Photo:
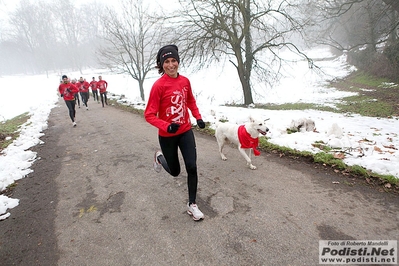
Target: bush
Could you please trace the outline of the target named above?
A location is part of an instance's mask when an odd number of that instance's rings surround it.
[[[368,71],[373,75],[378,77],[391,79],[393,80],[397,80],[397,76],[398,72],[396,66],[395,68],[384,54],[376,54],[373,61],[371,62],[370,67]]]
[[[386,59],[394,72],[396,80],[399,74],[399,42],[396,42],[396,43],[386,46],[383,53]]]
[[[384,54],[392,65],[396,67],[399,67],[399,42],[396,42],[396,43],[386,46],[383,53],[385,53]]]
[[[367,70],[370,65],[370,63],[372,63],[375,52],[372,51],[368,49],[363,49],[365,50],[355,50],[349,51],[347,57],[347,61],[348,63],[353,65],[362,70]]]
[[[392,45],[385,48],[383,53],[376,52],[369,49],[352,51],[348,52],[348,63],[354,65],[359,69],[364,71],[377,77],[387,78],[395,80],[398,80],[399,70],[399,44],[395,45]]]

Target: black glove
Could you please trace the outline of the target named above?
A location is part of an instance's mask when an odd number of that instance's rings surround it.
[[[198,127],[202,129],[205,128],[205,123],[202,119],[198,119],[197,122]]]
[[[178,130],[180,126],[181,125],[176,123],[172,123],[168,126],[167,131],[169,133],[176,133]]]
[[[61,99],[63,96],[63,94],[60,94]]]
[[[70,93],[72,91],[68,88],[65,90]]]

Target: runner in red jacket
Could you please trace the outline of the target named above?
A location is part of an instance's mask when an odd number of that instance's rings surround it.
[[[76,105],[75,100],[75,96],[79,91],[79,90],[76,86],[69,82],[68,76],[64,75],[63,74],[62,79],[63,83],[60,84],[58,89],[61,97],[63,97],[64,100],[67,106],[69,111],[69,115],[72,121],[74,127],[76,126],[75,117],[76,113],[75,106]]]
[[[178,154],[178,148],[183,157],[187,174],[188,198],[187,211],[192,217],[196,221],[203,219],[204,215],[199,209],[196,203],[197,186],[198,182],[197,165],[197,157],[195,140],[190,119],[189,109],[197,121],[197,125],[201,128],[205,128],[205,124],[202,119],[194,97],[189,79],[183,76],[178,73],[179,62],[178,48],[174,45],[167,45],[160,49],[157,56],[157,64],[158,72],[163,75],[153,84],[144,114],[146,121],[152,125],[158,128],[158,137],[161,150],[155,153],[154,160],[154,168],[158,172],[163,168],[173,176],[179,176],[181,169]]]
[[[92,81],[90,83],[90,87],[92,91],[94,101],[97,101],[99,104],[99,98],[97,84],[97,80],[96,82],[95,77],[92,77]]]
[[[78,92],[76,93],[75,94],[75,104],[77,104],[80,109],[80,86],[78,86],[76,78],[73,78],[70,82],[78,88]]]
[[[108,105],[107,100],[107,90],[108,84],[104,79],[103,81],[102,76],[98,76],[99,80],[97,83],[97,88],[99,89],[102,105],[103,108],[104,106],[104,101],[106,105]]]
[[[81,95],[83,104],[86,106],[86,110],[88,110],[89,91],[89,86],[90,86],[88,82],[82,77],[80,77],[79,82],[77,84],[79,85],[80,95]]]

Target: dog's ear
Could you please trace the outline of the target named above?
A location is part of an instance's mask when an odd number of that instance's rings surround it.
[[[256,121],[255,120],[252,116],[253,115],[249,115],[249,117],[248,117],[250,122],[252,123]]]

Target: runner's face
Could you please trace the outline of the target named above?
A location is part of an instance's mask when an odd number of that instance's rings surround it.
[[[171,77],[174,78],[176,78],[178,74],[178,68],[179,64],[177,60],[174,58],[168,58],[164,61],[163,66],[163,68],[166,74]]]
[[[63,81],[63,83],[67,84],[68,82],[68,78],[64,78]]]

